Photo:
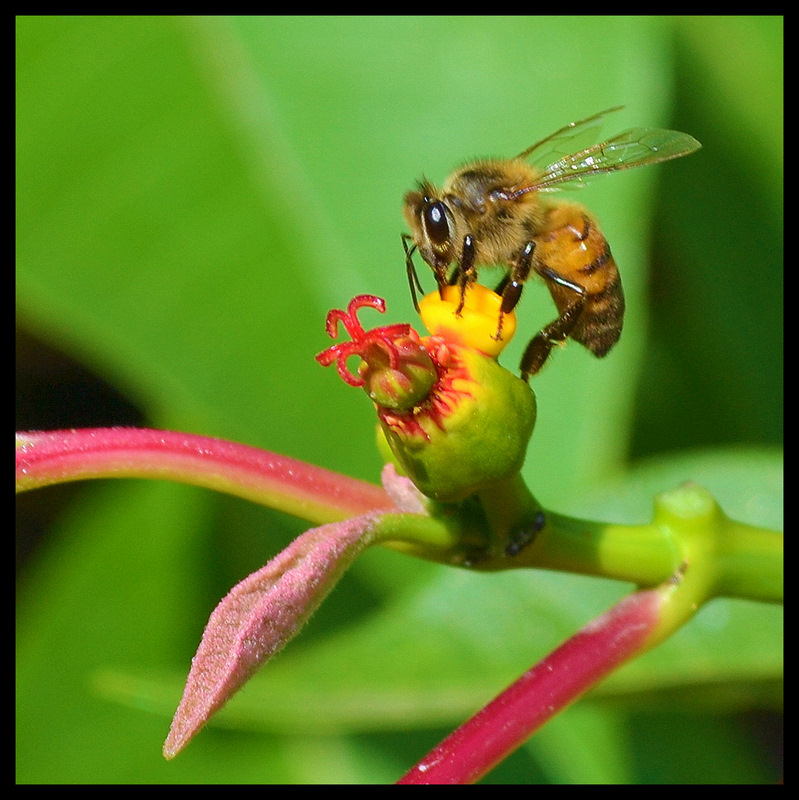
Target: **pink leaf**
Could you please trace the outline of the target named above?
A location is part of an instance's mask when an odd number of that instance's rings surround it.
[[[163,749],[165,758],[173,758],[215,712],[249,679],[258,668],[282,648],[297,632],[358,554],[373,541],[379,514],[370,514],[309,530],[263,567],[235,586],[212,613],[193,661],[184,692]]]

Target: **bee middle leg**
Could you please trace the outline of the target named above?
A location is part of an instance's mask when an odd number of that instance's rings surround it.
[[[541,329],[527,346],[522,357],[520,366],[521,376],[524,380],[529,380],[530,376],[536,374],[543,366],[555,345],[564,341],[574,329],[585,307],[588,297],[586,289],[578,284],[568,280],[558,273],[547,267],[541,267],[537,271],[547,282],[554,283],[574,293],[574,300],[562,309],[558,318]]]
[[[473,237],[467,234],[464,238],[462,248],[460,260],[453,273],[453,277],[460,290],[460,298],[458,307],[456,309],[455,314],[459,316],[464,308],[466,288],[476,280],[476,271],[474,266],[476,255]]]
[[[531,241],[525,245],[512,269],[505,275],[494,291],[502,297],[498,322],[497,330],[493,338],[500,341],[503,327],[504,315],[511,312],[516,306],[520,300],[524,284],[528,279],[532,267],[535,242]]]

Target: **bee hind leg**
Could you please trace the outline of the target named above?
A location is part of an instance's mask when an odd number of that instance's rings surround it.
[[[542,368],[555,345],[564,341],[574,329],[585,307],[588,297],[585,288],[564,278],[553,270],[545,267],[538,270],[545,280],[574,292],[575,299],[562,310],[558,318],[541,329],[527,346],[522,357],[520,367],[521,375],[524,380],[528,380]]]

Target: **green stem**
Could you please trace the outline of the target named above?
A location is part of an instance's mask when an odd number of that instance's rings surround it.
[[[695,591],[702,601],[714,596],[740,597],[767,602],[781,602],[783,597],[783,535],[777,532],[743,524],[728,518],[708,492],[697,485],[689,484],[657,495],[652,523],[642,525],[623,525],[584,520],[542,510],[522,481],[518,478],[480,493],[479,497],[488,522],[492,543],[487,550],[490,555],[473,563],[475,569],[545,568],[627,581],[643,587],[662,585],[675,575],[689,575],[692,582],[700,581],[702,586]]]
[[[462,507],[454,507],[449,513],[441,515],[427,515],[403,513],[393,514],[381,514],[377,522],[374,542],[406,554],[453,566],[472,567],[485,550],[486,536],[483,526]]]
[[[546,525],[531,545],[504,567],[528,567],[533,566],[605,577],[650,586],[658,585],[679,567],[679,556],[666,530],[655,524],[623,525],[581,519],[546,511]]]
[[[768,602],[783,602],[783,534],[773,531],[740,523],[733,520],[727,520],[726,537],[720,544],[718,553],[719,563],[719,575],[716,588],[717,595],[748,598]]]

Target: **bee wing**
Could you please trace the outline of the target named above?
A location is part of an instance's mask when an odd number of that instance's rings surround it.
[[[600,112],[582,120],[570,123],[528,148],[517,156],[518,159],[529,159],[534,165],[542,167],[554,161],[557,156],[564,156],[587,147],[597,141],[599,137],[599,132],[607,115],[620,110],[624,107],[620,105]]]
[[[530,186],[517,190],[514,195],[549,189],[563,183],[571,181],[582,182],[595,175],[659,163],[689,154],[700,148],[701,144],[688,134],[675,131],[646,128],[634,128],[619,134],[601,143],[593,145],[573,154],[567,155],[545,167],[540,177]]]

